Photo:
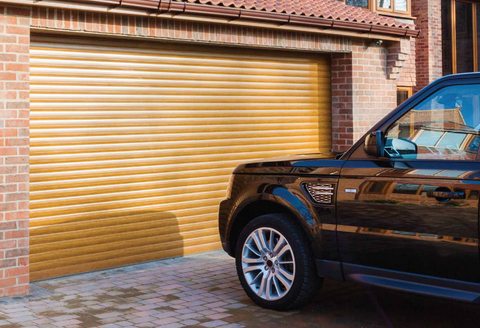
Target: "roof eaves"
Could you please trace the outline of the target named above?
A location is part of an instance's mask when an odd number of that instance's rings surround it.
[[[367,23],[364,21],[349,21],[337,19],[290,14],[246,9],[195,3],[189,2],[169,1],[161,3],[159,10],[163,12],[178,12],[216,16],[235,17],[245,19],[273,22],[277,22],[285,24],[289,23],[291,24],[343,29],[367,33],[371,32],[375,33],[399,36],[408,36],[417,37],[420,31],[412,29],[408,26],[404,27],[389,26],[379,23]]]
[[[371,22],[367,22],[365,17],[353,18],[346,15],[344,16],[334,15],[328,11],[315,15],[313,13],[300,15],[295,13],[295,11],[288,8],[279,13],[274,7],[271,11],[254,9],[246,9],[241,1],[230,1],[228,6],[225,6],[225,0],[216,0],[68,0],[66,1],[79,2],[89,4],[97,4],[118,7],[127,7],[157,11],[164,13],[182,14],[182,13],[231,18],[254,20],[269,22],[276,22],[284,24],[306,25],[312,27],[318,27],[339,29],[367,33],[373,33],[400,36],[406,36],[417,37],[420,31],[413,29],[410,25],[401,23],[400,22],[387,24],[386,20],[382,20],[373,13],[368,16]],[[351,8],[352,13],[357,12],[355,7]],[[340,5],[347,6],[340,2],[339,2]]]

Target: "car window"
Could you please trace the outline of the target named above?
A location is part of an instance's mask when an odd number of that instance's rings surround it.
[[[410,110],[390,127],[386,134],[385,155],[392,158],[416,159],[451,160],[475,160],[480,142],[480,85],[460,85],[443,88],[432,95]]]

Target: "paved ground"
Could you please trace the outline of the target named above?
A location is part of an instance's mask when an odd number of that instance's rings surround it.
[[[315,327],[334,328],[338,327],[373,328],[379,327],[390,328],[406,327],[410,328],[439,327],[480,327],[480,306],[453,302],[379,289],[373,289],[353,284],[326,281],[322,290],[310,305],[300,310],[280,313],[259,308],[248,299],[240,287],[234,271],[234,262],[221,251],[216,251],[182,258],[159,261],[138,265],[34,283],[31,295],[26,298],[0,299],[0,327],[53,327],[162,327],[166,328],[187,327],[276,327]]]

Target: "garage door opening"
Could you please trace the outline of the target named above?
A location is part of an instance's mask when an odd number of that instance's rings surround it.
[[[328,56],[301,53],[202,46],[190,46],[166,43],[118,41],[105,39],[33,36],[31,48],[31,179],[30,205],[31,279],[37,280],[220,248],[217,223],[218,204],[224,197],[230,174],[237,163],[281,155],[330,151],[331,145],[330,65]]]

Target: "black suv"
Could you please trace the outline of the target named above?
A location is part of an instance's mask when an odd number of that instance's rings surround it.
[[[268,308],[282,310],[302,305],[313,296],[325,278],[348,281],[471,302],[480,302],[479,216],[480,168],[479,154],[480,134],[480,73],[447,76],[433,83],[409,99],[375,126],[345,154],[311,154],[272,159],[238,166],[232,176],[227,197],[220,205],[219,228],[224,251],[236,258],[237,272],[243,288],[254,302]]]

